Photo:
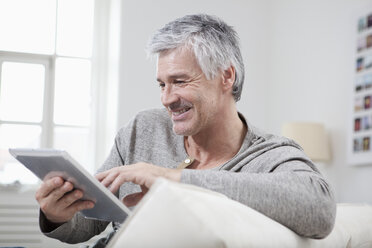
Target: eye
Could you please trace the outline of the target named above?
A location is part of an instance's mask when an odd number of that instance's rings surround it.
[[[165,83],[159,83],[159,87],[163,89],[165,87]]]
[[[176,84],[183,84],[186,82],[181,80],[177,80],[173,82]]]

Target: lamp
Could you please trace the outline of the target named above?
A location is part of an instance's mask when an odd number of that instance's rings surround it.
[[[285,123],[282,127],[282,135],[288,138],[295,140],[304,150],[308,157],[314,161],[321,161],[326,162],[330,160],[330,152],[329,145],[324,126],[320,123],[306,122],[291,122]]]

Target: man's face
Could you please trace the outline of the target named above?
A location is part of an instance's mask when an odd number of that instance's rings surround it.
[[[186,136],[195,135],[209,128],[218,121],[218,112],[221,106],[219,99],[222,93],[219,81],[222,79],[218,75],[215,79],[207,80],[197,62],[193,52],[183,47],[160,53],[158,59],[157,76],[157,80],[161,89],[161,100],[163,105],[167,108],[173,123],[173,130],[176,134]]]

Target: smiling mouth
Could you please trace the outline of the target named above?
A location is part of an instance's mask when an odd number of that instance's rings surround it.
[[[174,116],[178,116],[190,110],[192,108],[189,107],[187,107],[180,110],[176,111],[171,111],[172,115]]]

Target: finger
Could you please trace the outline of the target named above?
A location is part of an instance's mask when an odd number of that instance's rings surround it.
[[[106,177],[100,182],[106,187],[107,187],[111,185],[113,181],[117,178],[119,174],[117,173],[110,173],[112,174],[108,174],[107,177]]]
[[[66,180],[62,186],[55,189],[49,194],[47,198],[50,200],[55,202],[60,200],[60,199],[64,197],[65,194],[73,190],[74,187],[72,183],[67,181]]]
[[[76,201],[66,209],[67,211],[72,213],[74,215],[76,212],[81,211],[86,209],[90,209],[94,207],[95,205],[95,203],[91,201]]]
[[[71,219],[78,210],[71,206],[80,206],[83,201],[79,200],[83,197],[83,192],[80,190],[75,190],[66,194],[57,201],[54,201],[52,198],[53,196],[46,198],[40,203],[40,207],[42,211],[49,220],[53,222],[58,223],[65,222]],[[87,208],[93,207],[89,203],[85,203]],[[93,202],[90,203],[93,204]]]
[[[124,173],[123,171],[114,179],[109,188],[111,192],[116,193],[119,189],[121,185],[127,182],[129,182],[132,180],[129,178],[130,174]],[[133,183],[138,183],[136,182],[135,182]]]
[[[55,177],[51,178],[42,183],[40,187],[37,191],[35,195],[35,198],[39,201],[43,198],[47,197],[51,192],[57,188],[62,186],[64,182],[64,180],[60,177]]]
[[[105,172],[98,175],[99,181],[106,187],[108,187],[115,179],[120,173],[119,168],[113,168]]]
[[[96,174],[95,177],[95,178],[101,182],[107,177],[111,174],[114,173],[118,173],[119,167],[114,167],[110,169]]]
[[[123,202],[127,207],[131,207],[137,205],[140,200],[142,199],[145,194],[146,193],[140,192],[132,194],[131,194],[123,198]]]
[[[150,189],[148,188],[144,185],[140,185],[142,191],[145,195],[148,191]]]
[[[97,180],[102,181],[107,175],[108,173],[109,175],[110,170],[106,170],[108,171],[101,172],[96,174],[95,177]]]
[[[66,209],[68,208],[76,202],[80,200],[83,196],[84,195],[82,191],[80,190],[75,190],[71,192],[64,195],[57,201],[57,204],[59,208]]]
[[[90,201],[76,201],[75,203],[71,205],[67,208],[59,210],[60,209],[56,209],[55,212],[48,215],[44,213],[48,220],[55,223],[63,223],[69,221],[76,213],[77,212],[85,209],[89,209],[94,207],[94,202]]]

